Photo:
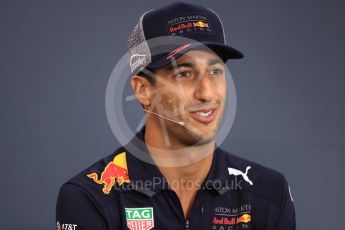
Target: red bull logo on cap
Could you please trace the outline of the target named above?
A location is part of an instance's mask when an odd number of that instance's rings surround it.
[[[237,223],[247,223],[251,221],[251,215],[247,214],[243,214],[243,215],[237,218]]]
[[[184,14],[182,15],[178,15],[168,20],[167,23],[168,34],[171,36],[187,36],[188,34],[195,33],[213,33],[212,28],[211,30],[211,25],[206,15],[194,14]]]
[[[98,174],[94,172],[87,175],[87,177],[91,178],[92,180],[98,184],[102,185],[103,183],[103,193],[108,194],[109,194],[116,181],[121,186],[124,182],[129,183],[130,181],[128,174],[127,164],[126,159],[126,152],[122,152],[114,157],[113,161],[107,164],[107,166],[106,166],[101,174],[100,178],[98,178]]]
[[[209,26],[207,25],[209,24],[202,21],[198,21],[198,22],[195,23],[194,21],[193,26],[195,27],[208,28]]]

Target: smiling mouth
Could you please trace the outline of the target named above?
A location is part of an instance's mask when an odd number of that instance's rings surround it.
[[[204,109],[196,111],[191,111],[190,113],[192,118],[197,121],[204,124],[208,124],[212,122],[216,119],[217,115],[217,108],[211,108],[209,109]]]

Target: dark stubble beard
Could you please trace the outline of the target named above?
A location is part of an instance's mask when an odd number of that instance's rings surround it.
[[[171,134],[175,137],[175,139],[183,145],[188,146],[198,146],[202,145],[207,144],[215,140],[217,132],[217,130],[213,130],[206,133],[200,131],[193,127],[191,127],[188,123],[184,126],[174,125],[170,130]]]

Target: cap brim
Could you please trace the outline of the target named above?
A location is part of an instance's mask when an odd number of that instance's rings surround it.
[[[154,69],[161,68],[171,63],[175,58],[175,60],[177,59],[188,52],[194,49],[197,49],[201,47],[207,47],[211,50],[213,51],[225,62],[229,59],[240,59],[244,57],[244,55],[239,51],[234,48],[231,47],[220,43],[210,42],[205,42],[201,43],[193,43],[191,44],[186,48],[172,55],[167,54],[167,53],[154,56],[152,61],[146,68],[150,69]]]

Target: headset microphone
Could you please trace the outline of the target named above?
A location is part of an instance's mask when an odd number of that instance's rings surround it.
[[[174,122],[180,125],[185,126],[185,123],[181,121],[177,121],[166,117],[157,113],[144,109],[143,110],[147,112],[158,116],[163,118],[164,119]]]

